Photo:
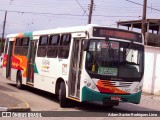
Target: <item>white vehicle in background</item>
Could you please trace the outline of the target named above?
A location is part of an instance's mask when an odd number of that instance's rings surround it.
[[[4,53],[2,53],[0,57],[0,68],[2,68],[3,63],[3,59]]]

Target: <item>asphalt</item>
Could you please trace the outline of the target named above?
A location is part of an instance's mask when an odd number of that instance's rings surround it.
[[[9,94],[2,90],[1,91],[1,86],[0,88],[0,111],[30,111],[30,108],[28,103],[18,98],[16,98],[16,97]]]
[[[5,91],[7,88],[3,86],[0,85],[0,111],[15,111],[13,112],[18,111],[30,111],[30,107],[28,103],[23,100],[20,99],[14,96],[13,96],[6,92]],[[142,95],[152,99],[156,99],[160,100],[160,96],[156,95],[152,95],[147,93],[143,93]]]

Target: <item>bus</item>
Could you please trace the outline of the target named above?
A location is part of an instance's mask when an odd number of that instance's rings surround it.
[[[60,28],[13,34],[7,35],[4,51],[3,70],[3,75],[7,78],[15,82],[17,87],[21,89],[25,85],[26,85],[45,91],[58,95],[61,107],[65,107],[68,105],[68,101],[72,100],[82,102],[98,101],[109,107],[118,106],[120,102],[127,102],[136,104],[140,103],[143,82],[144,64],[144,39],[142,34],[135,32],[121,29],[89,24],[90,25],[64,28]]]

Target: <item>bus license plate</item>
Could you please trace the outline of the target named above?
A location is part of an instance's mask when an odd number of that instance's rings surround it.
[[[117,101],[121,100],[121,97],[113,96],[115,97],[111,97],[111,100],[119,100]]]

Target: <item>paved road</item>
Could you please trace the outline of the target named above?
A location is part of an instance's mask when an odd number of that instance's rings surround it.
[[[112,109],[108,109],[105,107],[100,103],[83,103],[85,104],[76,103],[69,108],[60,108],[57,97],[52,94],[36,89],[28,87],[26,87],[22,90],[17,89],[14,82],[5,79],[1,74],[1,69],[0,72],[0,88],[6,92],[23,100],[29,103],[30,106],[32,111],[72,111],[91,111],[92,113],[92,110],[100,111],[99,114],[103,113],[104,115],[104,112],[101,112],[102,110],[106,112],[108,111],[112,112],[117,111],[159,111],[160,109],[160,99],[153,99],[149,96],[143,95],[141,101],[142,102],[138,105],[136,105],[128,103],[120,103],[120,105]]]

